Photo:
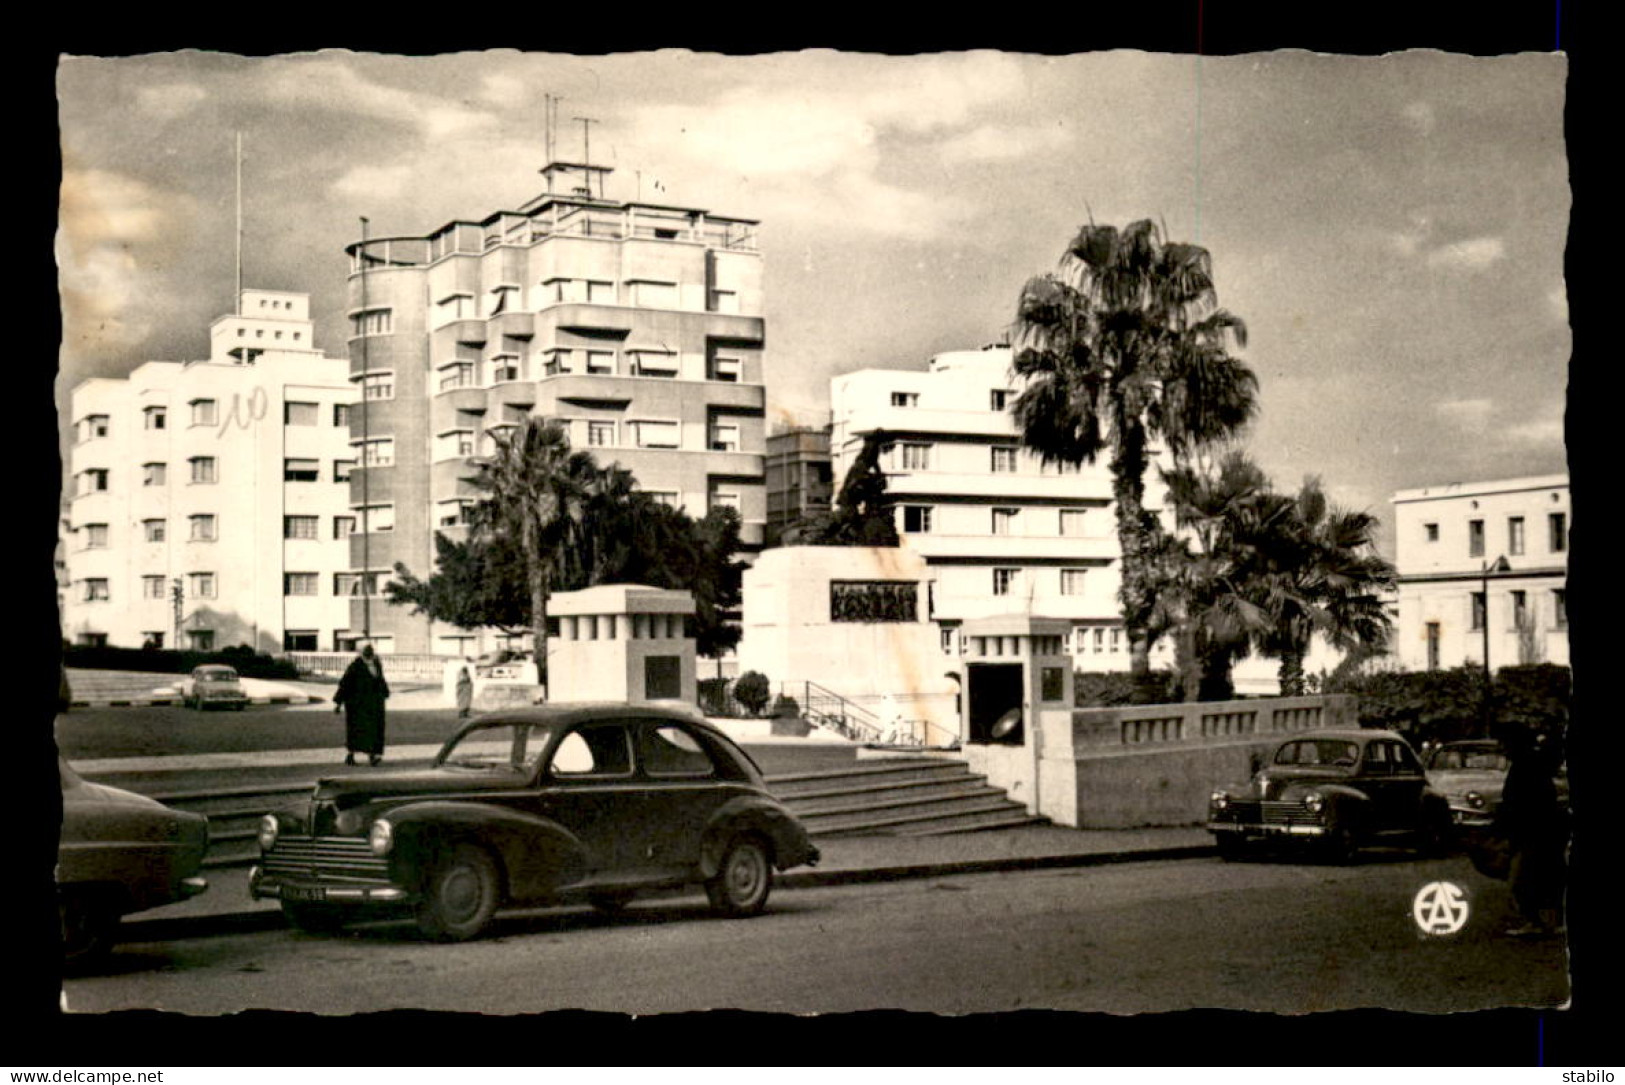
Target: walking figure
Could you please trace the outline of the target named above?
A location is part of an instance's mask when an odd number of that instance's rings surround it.
[[[354,765],[356,753],[367,754],[371,765],[377,766],[382,760],[385,737],[385,714],[384,701],[389,697],[389,688],[373,646],[368,643],[346,669],[334,698],[335,712],[344,711],[346,718],[346,765]]]
[[[1556,933],[1562,928],[1561,912],[1566,876],[1567,820],[1554,783],[1558,763],[1543,736],[1522,736],[1505,744],[1511,760],[1494,829],[1507,840],[1511,853],[1508,875],[1511,893],[1524,922],[1506,932],[1512,936],[1529,936]]]
[[[455,693],[459,719],[465,719],[469,717],[471,710],[473,698],[473,683],[470,671],[472,660],[465,657],[464,664],[460,667],[456,681]]]

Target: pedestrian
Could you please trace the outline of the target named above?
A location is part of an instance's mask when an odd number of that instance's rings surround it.
[[[384,700],[389,697],[389,688],[379,660],[371,644],[367,644],[346,669],[334,698],[335,712],[344,711],[346,718],[346,765],[354,765],[356,753],[366,754],[374,767],[381,762],[384,750],[385,726]]]
[[[465,719],[469,717],[471,710],[473,698],[473,683],[471,673],[473,662],[471,658],[465,657],[464,664],[460,667],[456,682],[456,701],[459,719]]]
[[[1511,892],[1522,922],[1506,931],[1511,936],[1525,937],[1556,933],[1562,929],[1561,915],[1566,869],[1567,820],[1554,783],[1557,762],[1544,736],[1520,735],[1504,743],[1511,761],[1494,824],[1495,831],[1506,839],[1510,852],[1508,875]]]

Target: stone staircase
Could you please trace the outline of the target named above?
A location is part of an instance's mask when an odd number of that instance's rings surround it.
[[[936,835],[999,829],[1047,823],[1047,819],[1030,815],[1024,806],[1010,800],[1004,791],[987,784],[984,777],[972,774],[962,762],[946,758],[905,757],[858,764],[853,768],[771,776],[767,781],[770,790],[793,811],[814,837],[885,834],[904,835]]]

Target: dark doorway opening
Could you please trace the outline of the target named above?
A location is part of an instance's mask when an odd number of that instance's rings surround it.
[[[969,741],[973,743],[1021,745],[1024,741],[1023,697],[1024,689],[1024,666],[1020,663],[974,663],[967,665],[966,683],[969,709]]]

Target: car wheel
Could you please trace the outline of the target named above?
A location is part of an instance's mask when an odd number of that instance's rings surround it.
[[[767,848],[759,837],[747,835],[734,839],[724,853],[716,874],[704,884],[713,908],[721,914],[734,917],[744,917],[760,913],[764,908],[772,887],[773,873],[771,861]]]
[[[1322,856],[1327,862],[1339,865],[1346,865],[1352,863],[1358,854],[1359,846],[1358,837],[1352,828],[1346,825],[1334,823],[1328,830],[1322,842]]]
[[[497,864],[484,849],[472,845],[458,845],[450,850],[431,868],[423,886],[423,899],[416,910],[419,929],[428,937],[441,941],[461,941],[475,937],[488,925],[498,905],[500,890],[500,878]]]
[[[1248,850],[1242,834],[1229,832],[1215,833],[1215,842],[1219,856],[1223,860],[1229,862],[1238,861],[1246,857]]]
[[[631,891],[596,892],[588,896],[589,903],[598,911],[608,914],[617,914],[625,910],[635,897],[635,893]]]
[[[343,910],[330,904],[310,902],[281,901],[281,910],[291,926],[308,933],[330,933],[342,927],[345,917]]]
[[[91,891],[64,891],[59,902],[64,964],[78,966],[93,962],[105,956],[116,942],[120,915],[105,896]]]

